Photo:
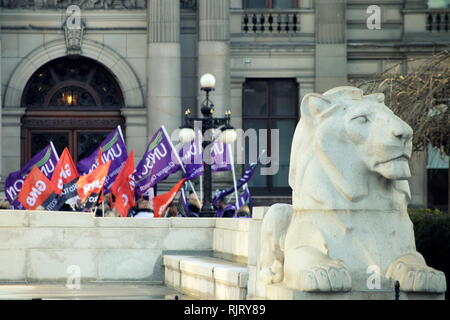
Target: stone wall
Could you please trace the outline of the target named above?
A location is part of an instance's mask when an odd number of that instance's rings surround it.
[[[211,255],[213,240],[213,232],[217,219],[193,219],[181,218],[159,219],[137,219],[95,218],[89,214],[77,213],[26,211],[8,211],[0,210],[0,282],[25,281],[31,282],[66,281],[68,275],[67,271],[69,266],[75,265],[80,267],[82,281],[145,281],[162,283],[164,278],[162,260],[164,254],[191,254]]]
[[[249,246],[249,227],[252,219],[217,219],[216,226],[214,230],[213,241],[213,253],[215,257],[243,264],[248,264]]]

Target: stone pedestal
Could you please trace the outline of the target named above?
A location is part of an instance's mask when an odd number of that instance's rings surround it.
[[[180,37],[180,12],[178,0],[149,0],[148,5],[148,32],[149,36],[147,68],[148,72],[147,115],[147,136],[151,137],[154,133],[161,125],[165,125],[169,134],[181,125],[181,70]]]
[[[229,16],[230,0],[199,0],[199,25],[198,62],[198,80],[204,73],[209,73],[214,75],[216,79],[216,86],[215,90],[211,95],[211,99],[215,106],[216,116],[223,116],[224,111],[231,109],[230,102],[230,45]],[[205,98],[204,92],[200,92],[198,98],[199,106]]]
[[[260,266],[260,258],[261,244],[260,242],[262,222],[269,208],[270,207],[255,207],[253,210],[253,216],[249,226],[249,233],[248,237],[253,240],[249,241],[248,254],[248,267],[249,277],[247,291],[247,300],[259,300],[263,299],[272,300],[395,300],[395,292],[393,287],[384,282],[382,283],[381,290],[355,289],[349,292],[338,292],[332,293],[318,292],[310,293],[291,289],[287,287],[282,283],[272,284],[266,284],[259,278],[258,273]],[[400,292],[399,300],[445,300],[445,293],[422,293]]]

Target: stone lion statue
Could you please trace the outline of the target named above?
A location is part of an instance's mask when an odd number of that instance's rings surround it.
[[[301,119],[296,129],[292,144],[289,183],[293,191],[293,205],[277,204],[270,208],[262,222],[259,278],[268,283],[284,282],[287,287],[303,291],[316,292],[331,292],[357,290],[368,290],[367,281],[372,272],[378,269],[381,289],[393,288],[393,282],[399,280],[402,292],[430,292],[441,293],[446,291],[445,274],[427,266],[421,254],[416,251],[413,226],[407,212],[407,201],[411,198],[407,179],[411,176],[408,162],[412,151],[412,129],[384,105],[384,94],[363,95],[362,90],[352,87],[339,87],[322,94],[311,93],[305,96],[301,104]]]

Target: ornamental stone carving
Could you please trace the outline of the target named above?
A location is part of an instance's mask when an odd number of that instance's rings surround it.
[[[416,249],[413,226],[407,211],[407,202],[411,196],[407,179],[411,176],[409,162],[412,150],[412,129],[385,105],[383,94],[364,95],[360,89],[352,87],[339,87],[322,94],[307,94],[301,104],[302,116],[294,135],[291,154],[289,183],[293,191],[293,205],[277,204],[270,208],[263,220],[261,235],[261,247],[258,278],[267,284],[281,282],[287,287],[304,292],[344,292],[354,290],[368,291],[367,271],[378,269],[382,288],[393,288],[393,282],[399,281],[401,290],[406,292],[433,293],[442,293],[446,291],[445,274],[428,266],[423,257]]]
[[[81,49],[85,26],[84,21],[80,19],[79,26],[75,28],[71,27],[68,26],[68,20],[71,18],[68,18],[64,24],[63,27],[65,34],[65,39],[67,51],[67,55],[81,55]]]

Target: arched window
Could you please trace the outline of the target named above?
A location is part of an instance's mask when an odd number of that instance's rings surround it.
[[[122,93],[117,82],[108,70],[97,62],[91,59],[83,57],[78,57],[74,58],[64,57],[52,61],[39,68],[32,76],[28,82],[23,94],[22,105],[27,108],[39,108],[43,109],[62,108],[82,108],[119,109],[124,105]]]
[[[116,79],[107,68],[95,60],[83,57],[62,57],[49,62],[38,69],[31,77],[27,83],[22,96],[22,106],[27,109],[22,119],[22,157],[22,166],[52,140],[59,154],[68,147],[76,162],[95,150],[110,131],[121,125],[123,129],[124,119],[121,115],[120,110],[124,105],[123,95]]]

